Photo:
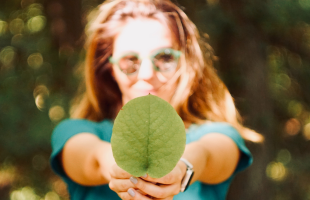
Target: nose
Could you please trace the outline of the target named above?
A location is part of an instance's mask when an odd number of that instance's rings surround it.
[[[154,75],[154,71],[152,65],[152,63],[150,59],[143,59],[141,63],[140,70],[139,68],[138,75],[138,79],[142,79],[146,80],[151,79]]]

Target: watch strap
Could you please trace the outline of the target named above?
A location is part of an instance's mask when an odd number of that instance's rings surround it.
[[[189,161],[184,158],[179,159],[186,164],[187,168],[185,175],[182,180],[181,185],[180,191],[183,192],[186,190],[189,185],[192,178],[194,174],[193,166]]]

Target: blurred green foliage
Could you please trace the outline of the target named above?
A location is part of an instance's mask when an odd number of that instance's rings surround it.
[[[271,0],[267,1],[251,0],[196,0],[192,1],[178,0],[177,4],[181,6],[198,27],[201,33],[207,33],[206,38],[213,48],[218,60],[215,64],[220,75],[227,85],[233,96],[246,125],[265,135],[265,142],[261,144],[248,143],[255,160],[251,168],[237,177],[230,191],[228,199],[275,199],[288,200],[293,199],[310,200],[310,155],[310,78],[310,0]],[[68,199],[64,183],[51,171],[48,161],[51,150],[50,143],[50,135],[56,124],[63,119],[69,117],[70,103],[76,92],[80,81],[79,66],[83,65],[84,54],[83,45],[83,31],[89,11],[101,2],[97,0],[64,1],[54,0],[1,0],[0,5],[0,156],[0,200],[40,199],[49,200]]]

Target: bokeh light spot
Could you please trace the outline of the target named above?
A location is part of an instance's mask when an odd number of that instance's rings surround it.
[[[291,153],[286,149],[281,149],[278,153],[277,157],[277,161],[283,163],[284,165],[288,164],[291,160]]]
[[[283,52],[278,48],[273,46],[269,46],[268,64],[269,68],[270,66],[271,71],[277,72],[281,67],[282,65],[283,67],[284,59]]]
[[[218,4],[219,0],[207,0],[207,3],[210,5],[214,5]]]
[[[18,34],[23,32],[24,26],[24,21],[22,19],[18,18],[17,18],[13,20],[12,20],[9,25],[10,31],[13,35]]]
[[[310,123],[309,123],[305,125],[303,131],[303,136],[304,136],[306,140],[310,140]]]
[[[21,34],[17,34],[13,36],[11,40],[11,44],[13,45],[17,45],[21,43],[23,38],[23,35]]]
[[[50,191],[52,192],[48,192],[45,196],[44,200],[60,200],[59,196],[54,192]]]
[[[13,191],[10,196],[10,200],[39,200],[40,198],[39,196],[35,194],[34,189],[30,187],[26,187],[22,188],[23,189]]]
[[[51,121],[55,122],[59,121],[64,118],[65,114],[65,112],[63,108],[63,107],[56,105],[58,106],[52,106],[54,107],[50,108],[49,112],[49,116],[51,120]]]
[[[28,8],[27,14],[28,18],[30,18],[36,16],[44,14],[42,13],[43,7],[42,5],[37,3],[35,3],[31,4]]]
[[[270,163],[269,163],[266,169],[266,175],[273,180],[277,181],[281,181],[285,179],[287,172],[285,171],[287,171],[284,165],[280,162],[272,162]]]
[[[53,188],[56,193],[63,197],[67,197],[69,195],[67,190],[67,186],[64,182],[63,180],[59,179],[57,179],[57,180],[53,182]]]
[[[42,111],[46,106],[45,104],[45,100],[47,99],[49,95],[49,91],[47,87],[44,85],[40,85],[36,87],[33,92],[33,95],[35,99],[35,103],[38,109]]]
[[[4,35],[6,33],[8,25],[7,22],[0,20],[0,36]]]
[[[41,54],[39,53],[34,53],[30,55],[27,60],[29,66],[34,69],[37,69],[41,67],[43,63],[43,58]]]
[[[10,165],[10,166],[1,167],[0,172],[0,187],[4,187],[12,184],[15,180],[17,176],[16,172],[16,168],[15,167]]]
[[[291,115],[295,116],[295,117],[300,115],[303,109],[303,108],[302,104],[296,101],[290,101],[289,105],[288,106],[288,110]]]
[[[15,51],[13,47],[9,46],[8,46],[3,49],[2,50],[0,53],[0,60],[3,65],[6,66],[10,65],[14,59],[15,55]]]
[[[33,96],[35,97],[40,94],[48,96],[49,95],[49,91],[47,87],[44,85],[40,85],[38,86],[34,89]]]
[[[291,118],[293,119],[289,119],[285,124],[285,131],[288,135],[293,136],[297,134],[299,133],[297,132],[299,132],[301,128],[301,124],[300,124],[299,120],[295,119],[297,118]]]
[[[37,95],[35,99],[35,103],[38,109],[42,111],[44,109],[45,105],[45,101],[44,96],[40,94],[41,95]]]
[[[286,74],[280,74],[276,76],[276,79],[277,83],[285,87],[285,88],[289,88],[291,84],[291,80],[289,76]]]
[[[35,33],[40,31],[45,27],[46,21],[45,17],[43,16],[37,16],[33,17],[27,21],[27,26],[28,30],[32,33]]]

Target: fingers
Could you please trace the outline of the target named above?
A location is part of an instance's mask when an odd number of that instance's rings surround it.
[[[157,199],[168,199],[179,193],[180,189],[180,184],[162,185],[159,186],[141,179],[140,178],[130,177],[130,179],[112,179],[109,184],[110,189],[114,191],[123,199],[143,199],[141,200],[148,199],[154,199],[147,196],[155,197]]]
[[[116,192],[116,193],[120,192],[124,192],[128,190],[130,188],[131,188],[135,187],[133,183],[128,179],[112,179],[109,183],[109,185],[110,189]]]
[[[114,191],[123,199],[130,199],[134,200],[138,199],[145,200],[154,199],[168,200],[172,199],[174,195],[178,194],[180,190],[182,175],[179,168],[175,168],[167,175],[161,178],[157,179],[149,177],[148,175],[143,177],[137,178],[133,177],[129,173],[125,171],[115,164],[110,171],[111,179],[109,183],[110,189]],[[148,196],[155,197],[150,199]]]
[[[114,164],[111,169],[110,172],[111,177],[119,179],[124,179],[128,178],[127,179],[131,177],[132,175],[129,174],[129,173],[122,169],[116,164]]]
[[[165,198],[173,196],[179,193],[180,189],[180,185],[178,184],[165,185],[161,185],[159,186],[149,182],[147,182],[139,178],[131,177],[130,179],[133,184],[134,184],[134,187],[139,189],[145,193],[153,197],[158,198]]]
[[[114,179],[110,181],[109,185],[110,189],[114,191],[123,199],[131,199],[135,200],[138,199],[144,200],[148,200],[151,198],[145,198],[143,197],[147,194],[142,191],[138,189],[133,189],[134,185],[129,179]]]
[[[151,198],[145,196],[136,191],[135,189],[131,188],[126,191],[128,192],[122,192],[118,193],[119,197],[124,200],[151,200]]]
[[[141,177],[142,179],[147,181],[150,182],[154,182],[164,184],[172,184],[177,182],[181,182],[181,181],[183,177],[181,171],[175,168],[175,169],[168,174],[163,177],[159,178],[153,178],[147,175],[144,179],[144,177]]]
[[[130,180],[126,179],[112,179],[109,184],[110,189],[116,192],[116,193],[123,192],[127,191],[129,188],[135,188],[135,186]],[[144,195],[148,195],[146,193],[141,190],[137,189],[136,192],[137,190],[140,194]]]
[[[153,178],[147,175],[147,177],[146,178],[142,178],[145,180],[149,182],[154,182],[164,184],[171,184],[175,182],[176,182],[175,177],[171,174],[170,173],[165,176],[161,178]]]

